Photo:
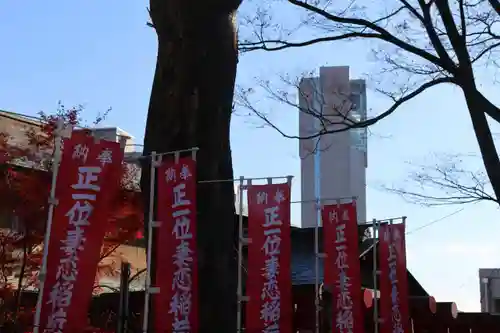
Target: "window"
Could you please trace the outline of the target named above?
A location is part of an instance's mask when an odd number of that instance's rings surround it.
[[[500,313],[500,299],[498,298],[494,298],[493,303],[493,310],[492,308],[490,312],[495,313]]]
[[[352,104],[350,113],[353,120],[358,122],[366,120],[366,111],[363,105],[363,100],[361,94],[357,93],[354,93],[349,96],[350,101]],[[367,128],[358,128],[351,131],[352,147],[359,150],[366,152],[367,148],[366,140],[367,140]]]
[[[352,110],[360,112],[359,111],[359,110],[361,106],[361,95],[359,94],[351,94],[349,98],[351,103],[352,103],[352,107],[351,105]]]

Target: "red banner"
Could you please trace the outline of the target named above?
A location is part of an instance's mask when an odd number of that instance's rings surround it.
[[[251,240],[248,249],[248,275],[246,285],[246,293],[249,298],[246,307],[246,332],[252,333],[269,332],[279,332],[288,333],[292,332],[293,311],[291,293],[291,244],[290,213],[290,201],[291,191],[288,183],[282,184],[256,185],[248,186],[248,236]]]
[[[87,314],[104,236],[108,218],[110,202],[119,190],[123,153],[118,143],[107,141],[94,142],[94,138],[81,135],[77,135],[71,139],[65,140],[56,190],[57,205],[54,212],[48,251],[47,269],[40,320],[41,332],[80,332],[88,325]]]
[[[381,272],[380,279],[380,305],[381,333],[410,333],[409,310],[409,303],[405,246],[405,224],[383,224],[379,230],[379,266]]]
[[[337,333],[345,333],[349,332],[358,333],[364,333],[363,314],[363,298],[361,288],[361,282],[360,267],[358,245],[358,230],[356,206],[355,201],[351,203],[328,205],[323,206],[322,211],[323,232],[324,252],[326,256],[324,263],[324,275],[325,283],[331,287],[333,298],[336,302],[333,307],[333,319],[332,332]]]
[[[158,201],[157,218],[161,225],[157,234],[157,259],[156,286],[160,288],[160,294],[154,295],[155,323],[155,332],[173,332],[194,333],[198,332],[198,271],[196,231],[196,184],[196,162],[190,158],[181,158],[179,163],[169,162],[164,163],[158,169]]]

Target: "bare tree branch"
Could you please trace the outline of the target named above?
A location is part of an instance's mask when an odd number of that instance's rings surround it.
[[[480,185],[462,189],[459,184],[450,184],[468,196],[451,196],[457,203],[472,200],[493,200],[500,197],[500,161],[486,116],[500,123],[500,108],[483,94],[477,80],[484,75],[495,77],[499,73],[500,39],[500,9],[498,0],[389,0],[373,4],[357,0],[351,0],[346,3],[323,0],[277,0],[266,4],[245,16],[239,47],[242,52],[259,50],[274,51],[299,48],[322,43],[340,43],[344,41],[365,41],[377,61],[377,73],[370,75],[374,79],[380,77],[375,90],[390,98],[394,104],[388,109],[362,120],[354,119],[348,109],[334,107],[335,117],[319,112],[311,112],[299,106],[298,111],[307,113],[320,121],[322,127],[306,135],[286,132],[251,100],[249,90],[241,89],[238,95],[240,105],[248,109],[266,124],[287,138],[310,139],[323,135],[365,128],[374,124],[395,112],[397,108],[426,90],[441,83],[451,83],[460,88],[465,98],[487,175],[494,194],[482,193]],[[440,170],[448,182],[452,170]],[[297,14],[297,20],[290,20],[290,11]],[[282,13],[287,16],[280,21],[278,16]]]
[[[329,0],[322,4],[322,0],[312,1],[289,0],[277,2],[283,6],[289,4],[307,14],[310,28],[320,28],[326,35],[303,40],[294,41],[291,37],[294,31],[286,33],[287,39],[283,37],[278,25],[274,25],[269,21],[273,16],[269,10],[260,10],[258,18],[245,20],[259,27],[252,32],[253,38],[244,38],[239,42],[241,52],[257,50],[276,51],[344,40],[368,40],[373,39],[383,41],[382,45],[391,46],[391,50],[379,49],[375,51],[390,68],[385,73],[403,70],[409,74],[426,75],[430,73],[455,78],[455,83],[462,87],[468,81],[474,81],[470,66],[487,56],[490,63],[496,63],[492,54],[498,52],[500,18],[496,12],[497,0],[481,0],[474,2],[470,0],[461,0],[454,4],[441,0],[428,1],[417,0],[417,7],[407,0],[393,0],[400,5],[379,16],[366,15],[362,7],[353,5],[358,1],[352,0],[347,7],[340,9],[332,9]],[[500,122],[500,109],[490,107],[483,110],[491,117]],[[271,31],[279,31],[271,36],[265,35]],[[311,35],[315,34],[316,29],[311,29]],[[475,87],[475,93],[479,93]],[[370,12],[375,11],[372,7]]]
[[[133,275],[129,278],[129,283],[130,283],[139,278],[141,275],[142,274],[146,272],[146,269],[142,269],[140,270],[139,270]]]
[[[101,252],[100,260],[102,260],[106,258],[112,254],[116,250],[122,245],[118,243],[117,244],[113,244],[106,252],[102,253]]]
[[[485,201],[499,203],[492,191],[490,182],[486,174],[480,171],[469,171],[464,165],[464,155],[440,155],[437,164],[431,166],[427,165],[412,165],[417,169],[410,173],[410,176],[406,186],[381,187],[387,191],[398,195],[409,202],[425,206],[431,206],[452,205],[474,203]]]
[[[111,286],[105,285],[94,285],[93,289],[95,290],[96,289],[109,289],[111,292],[116,293],[120,292],[119,288],[115,288]]]
[[[236,104],[241,107],[248,109],[263,121],[268,126],[272,128],[286,138],[306,140],[329,134],[338,133],[360,128],[365,128],[374,124],[387,117],[397,110],[401,105],[419,95],[428,89],[443,83],[453,83],[453,79],[446,77],[440,77],[424,83],[414,90],[404,93],[402,97],[398,98],[393,97],[394,103],[389,108],[378,115],[366,120],[358,121],[343,115],[337,108],[331,110],[340,120],[333,121],[324,114],[318,112],[312,108],[304,108],[297,104],[285,98],[281,97],[272,91],[269,87],[264,85],[265,89],[274,96],[277,100],[296,108],[303,112],[319,119],[323,122],[322,127],[315,132],[308,135],[297,135],[287,133],[272,121],[268,117],[265,113],[257,109],[254,104],[250,99],[253,90],[244,90],[240,88],[236,90]],[[330,129],[334,125],[340,125],[334,129]]]
[[[368,38],[381,38],[381,35],[372,33],[358,33],[355,32],[351,33],[347,33],[342,35],[323,37],[300,42],[290,42],[282,40],[269,40],[254,42],[240,43],[239,47],[241,52],[246,52],[258,50],[271,51],[278,51],[283,50],[289,48],[294,48],[303,47],[325,42],[331,42],[341,40],[346,40],[359,37]]]
[[[446,69],[453,72],[455,65],[443,63],[441,59],[426,51],[418,48],[396,37],[396,36],[372,21],[360,18],[352,17],[338,16],[325,10],[308,3],[309,2],[294,0],[288,0],[289,3],[315,14],[332,22],[348,25],[352,25],[357,28],[361,29],[358,37],[376,38],[395,45],[408,52],[423,58],[442,67],[446,67],[446,65],[452,65]],[[356,37],[355,35],[350,35],[353,33],[348,33],[336,36],[336,40],[346,39]],[[261,44],[262,46],[271,43],[262,36]],[[247,42],[240,43],[240,48],[244,51],[246,50]],[[372,31],[375,33],[363,33],[363,31]],[[383,21],[383,18],[380,18],[375,21]],[[392,17],[392,15],[387,15],[387,17]]]

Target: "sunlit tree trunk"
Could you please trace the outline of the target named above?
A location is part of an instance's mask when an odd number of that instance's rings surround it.
[[[152,151],[164,152],[198,146],[198,180],[222,180],[233,179],[230,143],[230,123],[237,62],[236,34],[233,19],[240,0],[219,0],[196,3],[184,0],[150,0],[151,21],[158,35],[158,55],[146,126],[144,154],[148,154]],[[198,232],[200,300],[200,332],[235,333],[236,301],[236,255],[234,251],[234,203],[233,184],[229,182],[198,184]],[[147,166],[143,171],[142,186],[147,202],[149,176]]]

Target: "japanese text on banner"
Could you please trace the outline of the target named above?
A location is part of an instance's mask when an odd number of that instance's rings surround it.
[[[87,306],[91,296],[95,272],[92,268],[98,265],[100,247],[104,237],[107,215],[106,211],[110,195],[103,196],[102,186],[109,185],[104,194],[118,190],[119,176],[117,169],[121,164],[121,152],[118,144],[110,142],[96,145],[91,138],[81,136],[66,142],[65,147],[70,149],[63,156],[56,194],[60,202],[54,213],[47,265],[47,274],[44,289],[47,294],[42,301],[42,314],[41,321],[45,333],[69,332],[80,326],[84,328],[86,324]],[[103,181],[103,175],[108,181]]]
[[[249,282],[248,292],[250,299],[247,307],[248,319],[247,331],[272,332],[287,331],[291,320],[289,308],[291,283],[290,278],[290,223],[289,218],[290,194],[288,184],[275,184],[273,185],[261,185],[249,187],[248,195],[250,203],[249,208],[249,236],[252,240],[249,250]]]
[[[364,329],[361,302],[361,284],[358,245],[358,231],[355,202],[352,203],[328,205],[324,206],[322,212],[322,220],[324,224],[324,246],[327,258],[325,262],[325,281],[327,285],[332,285],[333,296],[336,301],[333,310],[334,326],[332,331],[340,333],[363,332]]]
[[[177,164],[170,163],[158,169],[163,179],[159,186],[158,197],[159,201],[169,203],[166,207],[158,209],[158,218],[163,222],[159,233],[158,250],[158,266],[157,279],[161,294],[156,296],[156,311],[168,304],[168,316],[156,316],[156,327],[158,331],[187,332],[196,332],[198,326],[197,321],[197,269],[196,246],[196,206],[195,189],[196,185],[195,170],[195,163],[190,159],[183,159]]]
[[[381,316],[384,320],[383,331],[389,333],[403,333],[408,332],[408,297],[406,277],[406,262],[404,250],[404,224],[394,224],[382,226],[380,232],[382,238],[380,254],[381,268],[381,303],[382,301]]]
[[[279,326],[281,311],[281,306],[280,291],[278,287],[278,278],[280,271],[280,267],[278,257],[280,253],[281,237],[281,228],[282,222],[279,215],[279,204],[284,201],[284,194],[279,188],[274,195],[273,200],[276,205],[264,209],[265,219],[262,225],[265,238],[264,244],[262,247],[265,257],[265,265],[262,269],[262,274],[265,280],[261,297],[263,301],[261,312],[261,318],[264,322],[265,327],[264,332],[270,331],[279,330]],[[258,204],[268,204],[268,192],[259,192],[256,199]]]

